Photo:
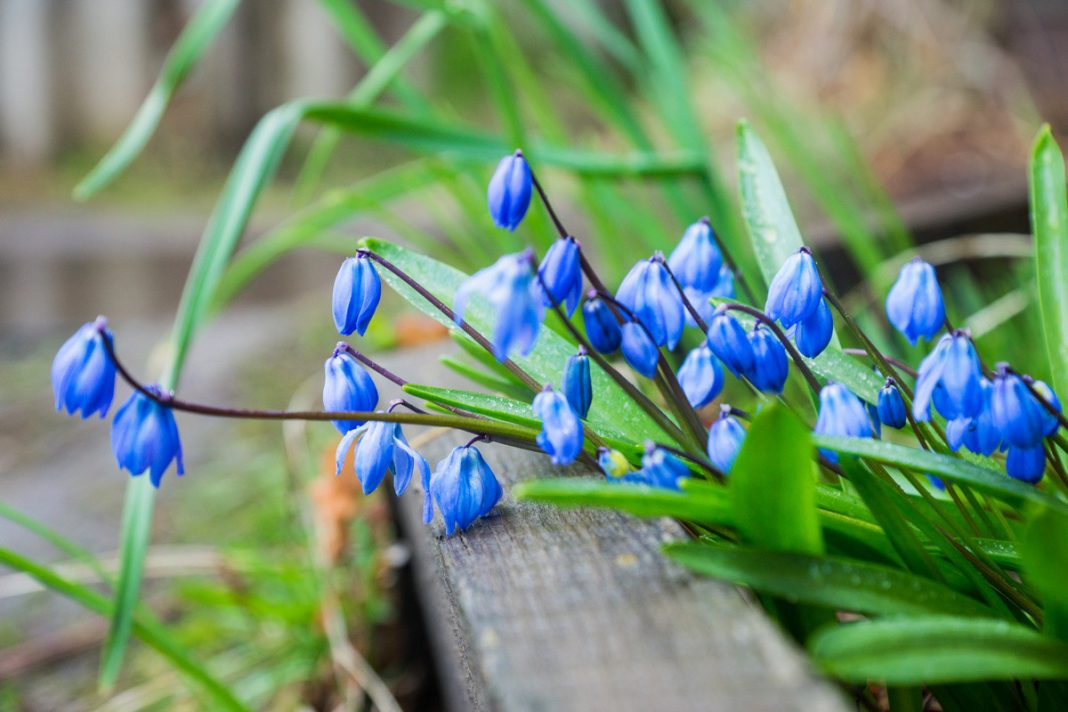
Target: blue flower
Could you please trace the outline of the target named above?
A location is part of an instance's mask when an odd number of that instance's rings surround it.
[[[770,319],[781,322],[784,327],[789,327],[802,321],[814,313],[822,299],[823,286],[817,267],[809,249],[803,246],[798,252],[787,259],[773,279],[769,289],[764,311]]]
[[[684,462],[653,442],[647,440],[642,460],[642,467],[636,474],[636,478],[648,485],[661,488],[679,490],[679,480],[690,476],[690,470]]]
[[[116,368],[106,349],[104,338],[112,345],[113,339],[105,318],[101,316],[94,322],[86,323],[60,347],[53,361],[51,369],[51,378],[57,411],[65,408],[70,415],[80,410],[83,419],[96,412],[102,417],[107,413],[114,395]]]
[[[668,265],[672,272],[683,286],[706,292],[713,290],[720,280],[723,258],[716,242],[712,228],[708,219],[704,218],[687,228],[678,244],[668,259]]]
[[[899,429],[907,425],[907,413],[905,404],[896,382],[891,378],[887,378],[885,385],[879,392],[877,402],[877,409],[878,419],[881,423],[893,428]]]
[[[757,324],[749,336],[754,356],[753,366],[747,374],[748,378],[756,388],[764,392],[781,393],[783,389],[789,373],[789,365],[785,349],[774,334],[764,326]]]
[[[400,496],[407,488],[416,469],[420,470],[422,482],[426,482],[429,477],[429,466],[425,459],[411,447],[403,434],[399,423],[372,421],[347,432],[336,449],[336,471],[339,475],[347,455],[355,442],[354,469],[365,495],[374,491],[380,484],[388,471],[392,468],[395,493]]]
[[[715,298],[728,299],[735,299],[734,274],[727,265],[723,265],[720,270],[719,280],[711,290],[704,291],[691,287],[684,287],[683,291],[687,299],[696,309],[706,324],[711,320],[715,312],[716,306],[710,301]],[[685,311],[686,326],[697,327],[698,325],[688,310]]]
[[[1038,483],[1042,479],[1045,468],[1045,448],[1041,444],[1029,448],[1009,447],[1006,462],[1006,472],[1015,479],[1034,484]]]
[[[348,343],[339,342],[330,358],[324,363],[325,381],[323,392],[324,409],[331,412],[364,412],[373,411],[377,405],[379,396],[376,386],[370,376],[349,351]],[[362,425],[365,421],[340,421],[334,420],[334,424],[340,432],[345,433]]]
[[[702,408],[714,400],[722,390],[724,385],[724,374],[718,361],[706,343],[703,343],[690,352],[677,372],[677,378],[690,404],[695,408]]]
[[[1051,387],[1043,381],[1035,381],[1031,384],[1043,397],[1046,402],[1053,406],[1054,410],[1060,414],[1062,411],[1062,407],[1058,397]],[[1044,435],[1048,437],[1052,436],[1060,426],[1060,422],[1058,418],[1051,413],[1040,403],[1042,408],[1046,424],[1044,431]]]
[[[375,312],[381,296],[381,281],[371,259],[362,253],[344,260],[335,280],[333,291],[332,308],[335,325],[340,334],[349,335],[355,331],[362,336]]]
[[[573,237],[563,237],[554,242],[547,252],[539,267],[539,281],[543,290],[542,302],[545,307],[553,307],[553,300],[562,307],[566,307],[567,315],[571,316],[577,307],[582,295],[582,277],[579,245]]]
[[[489,184],[487,194],[489,211],[496,226],[514,231],[523,219],[530,205],[532,194],[532,176],[529,166],[520,150],[516,150],[514,154],[501,159]]]
[[[707,444],[707,450],[710,461],[720,472],[729,473],[745,439],[746,431],[736,417],[732,415],[729,406],[723,404],[719,418],[710,427]]]
[[[793,339],[800,353],[809,358],[814,358],[824,351],[830,342],[833,334],[833,319],[831,311],[825,299],[821,299],[816,308],[809,316],[796,324],[793,328]]]
[[[946,425],[947,440],[952,450],[957,451],[962,445],[973,453],[989,456],[998,449],[1002,441],[1001,435],[994,423],[992,412],[992,401],[993,385],[984,377],[981,381],[983,397],[983,407],[979,414],[969,418],[963,417],[949,420]]]
[[[608,304],[600,296],[592,296],[583,304],[582,311],[587,338],[592,346],[599,352],[607,354],[615,352],[620,346],[622,337],[620,325]]]
[[[636,264],[625,277],[616,295],[618,302],[631,311],[647,328],[656,345],[673,349],[680,339],[685,323],[685,310],[679,293],[665,265],[661,253]]]
[[[903,266],[896,281],[889,292],[886,302],[887,317],[891,324],[914,345],[921,337],[931,339],[941,328],[945,320],[945,311],[942,293],[932,266],[916,257]]]
[[[636,473],[624,455],[617,450],[607,448],[602,446],[597,449],[597,462],[609,482],[634,482]]]
[[[828,383],[820,391],[820,407],[814,433],[824,435],[871,438],[873,435],[872,424],[863,402],[845,386],[835,383]],[[837,453],[820,449],[829,461],[836,463],[838,459]]]
[[[485,298],[493,308],[496,318],[492,341],[496,358],[503,362],[517,349],[523,355],[529,354],[535,344],[544,316],[544,309],[541,302],[542,295],[532,268],[531,252],[526,251],[503,256],[492,265],[477,272],[462,283],[456,293],[454,301],[455,320],[458,325],[463,323],[463,317],[469,298],[476,294]]]
[[[566,360],[562,381],[562,390],[568,402],[579,418],[586,419],[592,403],[592,389],[589,358],[584,347],[580,346],[578,352]]]
[[[622,327],[622,352],[625,359],[636,371],[647,378],[651,378],[655,375],[659,358],[659,351],[642,325],[636,322],[628,321]]]
[[[935,348],[920,364],[913,403],[913,416],[918,421],[927,421],[930,417],[930,406],[932,402],[941,414],[948,419],[976,416],[981,410],[983,401],[981,385],[981,369],[977,355],[969,337],[966,332],[958,330],[941,338]]]
[[[184,474],[184,468],[180,438],[172,410],[139,391],[135,391],[116,413],[112,424],[111,439],[112,449],[120,468],[138,477],[148,469],[153,486],[158,488],[163,475],[173,460],[179,477]],[[150,385],[146,389],[158,397],[163,393],[158,385]]]
[[[746,374],[752,369],[755,359],[752,346],[744,327],[731,315],[725,306],[719,306],[709,323],[709,329],[706,336],[709,346],[713,352],[736,377]]]
[[[439,462],[430,478],[428,492],[436,504],[444,519],[446,536],[469,527],[476,519],[489,513],[500,499],[503,493],[499,483],[477,449],[469,445],[455,447],[446,458]],[[433,512],[428,506],[424,506],[424,521],[429,522]]]
[[[581,422],[563,394],[553,390],[551,386],[546,385],[543,391],[535,396],[532,405],[533,414],[542,421],[542,429],[536,439],[537,443],[550,457],[554,465],[567,465],[574,461],[582,451],[583,439],[583,430]]]
[[[991,399],[991,409],[993,422],[1007,445],[1016,448],[1033,448],[1040,445],[1049,427],[1050,415],[1032,394],[1021,377],[1008,371],[1005,364],[998,364]]]

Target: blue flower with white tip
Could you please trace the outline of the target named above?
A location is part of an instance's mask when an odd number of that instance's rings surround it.
[[[712,425],[709,430],[707,445],[707,452],[710,460],[717,469],[725,474],[729,473],[745,439],[746,431],[744,427],[732,413],[730,406],[722,405],[719,417]]]
[[[429,477],[429,467],[427,461],[410,446],[403,433],[399,423],[372,421],[346,433],[336,449],[336,474],[340,473],[349,451],[355,443],[354,471],[361,484],[364,495],[370,494],[380,485],[388,471],[392,470],[395,493],[399,496],[405,492],[416,469],[420,472],[422,481],[426,482]]]
[[[983,403],[981,383],[982,374],[978,357],[967,333],[961,329],[949,334],[944,335],[930,354],[924,358],[919,367],[913,404],[913,417],[918,421],[927,421],[930,417],[930,406],[932,402],[941,414],[948,419],[976,416],[981,411]]]
[[[615,315],[608,304],[595,292],[591,292],[587,300],[582,307],[583,320],[587,338],[594,349],[601,353],[608,354],[613,353],[620,348],[622,338],[621,327]]]
[[[165,472],[173,460],[178,476],[185,474],[180,437],[172,410],[140,391],[135,391],[117,411],[112,424],[111,437],[112,449],[120,468],[128,471],[132,476],[139,476],[148,469],[152,485],[158,488]],[[146,389],[158,398],[164,393],[158,385],[149,385]]]
[[[573,314],[582,297],[582,276],[580,258],[580,248],[576,240],[570,236],[557,239],[547,252],[539,267],[538,276],[543,290],[542,302],[545,307],[552,307],[554,302],[564,308],[569,317]]]
[[[790,327],[808,318],[817,308],[823,297],[823,287],[820,275],[810,250],[803,246],[799,251],[787,259],[773,279],[769,289],[764,311],[770,319],[778,321],[785,327]]]
[[[325,410],[335,412],[366,412],[373,411],[377,405],[379,396],[376,386],[368,373],[359,363],[350,351],[349,345],[339,341],[332,355],[324,364],[325,378],[323,393],[323,402]],[[332,421],[339,431],[343,434],[362,425],[365,421]]]
[[[651,378],[655,375],[659,358],[659,350],[641,323],[629,321],[622,326],[622,340],[621,345],[622,353],[627,363],[639,373],[647,378]]]
[[[886,313],[891,324],[908,339],[911,344],[916,344],[920,338],[931,339],[942,327],[945,320],[945,309],[942,293],[934,269],[931,265],[916,257],[902,267],[898,277],[888,294],[886,302]]]
[[[715,311],[706,336],[709,348],[737,378],[753,369],[755,358],[752,345],[745,329],[729,312],[725,306],[720,306]]]
[[[837,383],[829,383],[820,390],[820,409],[814,430],[816,434],[825,435],[869,438],[873,436],[872,424],[867,410],[863,402],[845,386]],[[820,450],[829,461],[837,464],[838,456],[834,451]]]
[[[583,439],[583,430],[581,421],[568,402],[567,398],[561,393],[553,390],[551,386],[548,385],[533,399],[532,408],[534,414],[542,423],[542,429],[535,439],[540,448],[550,456],[551,462],[556,465],[567,465],[574,461],[582,451]]]
[[[527,356],[534,347],[544,316],[541,293],[532,266],[532,253],[528,250],[503,256],[492,265],[477,272],[462,283],[456,293],[453,306],[456,323],[462,325],[466,308],[472,296],[478,295],[486,300],[492,308],[496,318],[492,340],[495,358],[503,362],[515,351]]]
[[[667,263],[672,272],[684,287],[689,287],[701,292],[709,292],[715,288],[720,280],[723,258],[715,239],[714,232],[708,219],[704,218],[687,228],[678,244],[668,258]]]
[[[718,360],[714,355],[705,341],[690,352],[677,372],[677,378],[691,406],[695,408],[701,408],[712,402],[723,389],[725,378]]]
[[[95,413],[105,417],[113,399],[115,387],[116,368],[107,351],[104,339],[113,344],[113,338],[104,316],[99,316],[96,321],[86,323],[59,348],[51,367],[51,381],[57,410],[66,409],[70,415],[80,411],[83,419]]]
[[[467,529],[475,520],[489,513],[500,499],[503,493],[501,486],[478,450],[469,444],[455,447],[447,457],[438,463],[429,480],[427,500],[424,506],[424,521],[428,523],[432,517],[431,498],[443,516],[446,536],[456,531]]]
[[[496,226],[514,231],[522,221],[528,210],[532,196],[533,178],[530,168],[525,159],[521,150],[516,150],[514,154],[501,159],[489,184],[487,194],[489,211]]]
[[[363,253],[359,253],[355,256],[344,260],[335,280],[332,297],[332,311],[335,325],[339,333],[347,336],[355,332],[363,336],[377,308],[381,294],[381,281],[371,259]]]
[[[565,364],[561,387],[568,402],[581,420],[586,418],[592,404],[592,387],[589,358],[584,347],[580,346],[577,353],[569,357]]]
[[[1051,387],[1043,381],[1035,380],[1032,385],[1035,390],[1040,394],[1045,402],[1052,406],[1057,413],[1062,413],[1062,407],[1058,397]],[[1046,424],[1044,430],[1044,434],[1047,438],[1051,436],[1060,428],[1060,420],[1045,407],[1043,406],[1043,411]]]
[[[746,374],[751,382],[758,390],[771,393],[781,393],[783,389],[789,373],[789,362],[784,348],[775,335],[767,328],[757,323],[748,337],[751,344],[754,356],[753,366]]]
[[[624,279],[616,295],[617,300],[646,326],[656,346],[666,346],[672,350],[680,339],[685,323],[685,311],[681,296],[670,275],[661,254],[657,254],[635,265]]]

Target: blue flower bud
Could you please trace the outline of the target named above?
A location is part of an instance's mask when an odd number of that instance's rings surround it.
[[[587,338],[594,349],[601,353],[608,354],[615,352],[620,346],[622,337],[621,328],[615,316],[606,302],[600,296],[593,296],[583,304],[582,311]]]
[[[323,401],[325,410],[333,412],[373,411],[377,405],[379,396],[376,386],[370,376],[349,351],[348,343],[339,342],[330,358],[324,363],[325,381],[323,392]],[[345,433],[362,425],[365,421],[332,421],[339,431]]]
[[[677,379],[691,406],[696,409],[704,407],[713,401],[723,389],[725,379],[721,366],[706,342],[690,351],[677,373]]]
[[[723,258],[716,242],[712,227],[706,217],[687,228],[678,244],[668,259],[668,265],[672,272],[683,286],[706,292],[713,290],[720,280]]]
[[[662,255],[658,253],[652,257],[635,265],[624,279],[616,295],[617,301],[632,312],[647,328],[655,344],[673,349],[680,339],[685,323],[685,311],[681,296],[665,266]]]
[[[446,458],[439,462],[430,478],[428,490],[444,519],[446,535],[451,535],[454,531],[466,529],[478,518],[489,513],[500,499],[503,493],[499,483],[477,449],[469,445],[455,447]],[[429,522],[430,518],[424,506],[424,521]]]
[[[567,465],[574,461],[582,451],[583,439],[583,429],[579,417],[573,410],[564,395],[553,390],[551,386],[546,385],[543,391],[536,395],[532,404],[534,415],[542,421],[542,429],[536,438],[537,443],[550,457],[552,463],[556,465]]]
[[[610,482],[632,481],[632,476],[635,472],[626,458],[622,453],[617,450],[604,447],[599,447],[597,453],[597,461],[599,466]]]
[[[174,460],[178,476],[184,475],[184,468],[180,438],[172,410],[139,391],[135,391],[116,413],[112,424],[111,437],[112,450],[120,467],[137,476],[148,470],[153,486],[158,488],[164,473]],[[163,393],[158,385],[150,385],[146,389],[159,397]]]
[[[994,424],[1006,444],[1015,448],[1033,448],[1040,445],[1049,427],[1049,414],[1032,394],[1021,377],[1007,371],[1005,364],[999,364],[993,385],[993,392],[991,398],[991,409]]]
[[[568,357],[565,366],[562,381],[562,390],[568,402],[579,418],[586,419],[592,403],[592,389],[589,358],[584,347],[580,346],[577,354]]]
[[[775,335],[767,328],[757,324],[748,337],[751,344],[754,356],[753,366],[747,374],[748,378],[757,389],[764,392],[781,393],[783,389],[789,373],[789,362],[784,348]]]
[[[710,461],[717,469],[725,474],[729,473],[745,439],[746,431],[736,417],[732,415],[729,406],[723,405],[721,409],[721,413],[718,419],[710,427],[707,444],[707,450]]]
[[[779,322],[785,327],[790,327],[807,318],[816,310],[823,296],[823,286],[817,267],[809,249],[803,246],[798,252],[787,259],[773,279],[770,286],[764,310],[768,317]]]
[[[871,421],[863,402],[845,386],[835,383],[829,383],[820,391],[820,407],[814,433],[824,435],[871,438],[873,435]],[[839,460],[836,452],[820,449],[828,460],[835,463]]]
[[[793,327],[793,339],[800,353],[809,358],[815,358],[826,349],[831,340],[833,333],[833,319],[831,311],[825,299],[821,299],[814,312]]]
[[[679,480],[690,476],[690,470],[684,462],[653,442],[647,440],[642,460],[642,467],[637,474],[638,478],[646,484],[655,487],[677,490],[679,489]]]
[[[967,332],[957,331],[941,338],[935,348],[920,364],[913,403],[913,416],[918,421],[927,421],[930,417],[930,407],[932,400],[940,413],[948,419],[976,416],[982,409],[983,400],[981,384],[981,369],[978,358]]]
[[[530,205],[532,194],[532,173],[521,151],[517,150],[514,154],[501,159],[489,184],[487,197],[489,210],[495,225],[513,231],[521,223]]]
[[[363,336],[375,312],[381,296],[381,281],[371,259],[361,252],[355,257],[347,258],[342,264],[334,283],[332,303],[334,322],[340,334],[349,335],[354,331]]]
[[[896,382],[889,377],[878,395],[877,408],[878,420],[883,424],[893,428],[899,429],[907,425],[907,413],[905,404]]]
[[[429,466],[425,459],[411,447],[403,434],[399,423],[372,421],[347,432],[336,449],[336,471],[339,475],[347,455],[355,442],[354,471],[360,482],[365,495],[374,491],[382,481],[388,471],[392,469],[395,493],[399,496],[405,492],[416,469],[420,471],[425,486],[429,479]]]
[[[553,300],[566,310],[569,317],[573,314],[578,305],[582,295],[582,277],[579,245],[573,237],[565,237],[556,240],[547,252],[539,267],[539,282],[542,288],[542,304],[547,307],[553,307]]]
[[[57,411],[65,408],[70,415],[80,411],[83,419],[97,412],[102,418],[106,415],[114,396],[116,368],[106,349],[104,338],[113,345],[113,337],[107,326],[107,321],[102,315],[94,322],[86,323],[59,348],[51,367],[51,379]]]
[[[1006,460],[1006,472],[1015,479],[1032,484],[1036,484],[1042,479],[1045,468],[1045,448],[1040,444],[1030,448],[1009,447]]]
[[[755,356],[747,334],[743,326],[733,317],[725,307],[718,307],[709,323],[709,329],[706,336],[709,346],[713,352],[736,377],[749,372],[753,367]]]
[[[921,337],[931,339],[941,328],[945,320],[945,311],[942,293],[933,267],[917,257],[903,266],[896,281],[889,292],[886,302],[887,317],[891,324],[914,345]]]
[[[1054,410],[1060,414],[1062,411],[1062,407],[1058,397],[1051,387],[1043,381],[1034,381],[1032,385],[1043,397],[1046,402],[1053,406]],[[1060,426],[1060,422],[1058,418],[1052,414],[1040,403],[1045,421],[1046,425],[1043,432],[1046,437],[1050,437],[1057,431]]]
[[[525,251],[503,256],[492,265],[477,272],[462,283],[456,292],[453,308],[457,325],[462,323],[467,303],[472,296],[477,295],[486,300],[493,309],[496,319],[492,340],[495,358],[503,362],[517,349],[521,355],[528,355],[534,346],[544,317],[544,308],[541,302],[542,295],[532,268],[531,252]]]
[[[659,356],[659,350],[650,338],[645,328],[637,322],[629,321],[622,326],[622,338],[621,345],[623,355],[628,364],[640,374],[651,379],[656,373]]]

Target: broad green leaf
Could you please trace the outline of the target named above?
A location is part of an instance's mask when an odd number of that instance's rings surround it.
[[[695,492],[677,491],[634,484],[613,483],[602,479],[576,478],[551,478],[525,481],[512,487],[511,493],[517,500],[550,503],[558,506],[610,508],[642,517],[671,517],[685,521],[713,526],[730,525],[734,518],[724,489]]]
[[[442,364],[467,379],[491,391],[512,399],[525,399],[529,397],[529,392],[524,386],[518,386],[510,380],[501,378],[495,374],[461,360],[448,356],[444,356],[440,358]]]
[[[1029,524],[1021,543],[1025,571],[1028,582],[1038,590],[1043,600],[1044,628],[1049,635],[1068,641],[1068,590],[1065,586],[1064,574],[1068,571],[1068,516],[1047,509],[1037,513]]]
[[[114,583],[110,574],[103,568],[98,557],[77,543],[5,502],[0,501],[0,516],[29,531],[41,538],[72,558],[86,565],[103,582],[110,587]]]
[[[994,616],[992,611],[976,601],[931,580],[890,567],[841,558],[747,547],[731,547],[705,542],[687,542],[666,545],[665,552],[670,558],[702,574],[723,579],[794,602],[877,616],[910,615],[941,613],[962,616]]]
[[[831,628],[817,634],[810,640],[808,648],[820,666],[831,675],[853,683],[876,680],[895,685],[958,683],[989,680],[1068,679],[1068,645],[1020,625],[1005,621],[947,616],[926,616],[860,622]]]
[[[1068,392],[1068,319],[1068,192],[1066,192],[1064,158],[1047,124],[1040,130],[1033,148],[1030,169],[1031,222],[1035,237],[1035,260],[1044,335],[1054,387],[1057,392]]]

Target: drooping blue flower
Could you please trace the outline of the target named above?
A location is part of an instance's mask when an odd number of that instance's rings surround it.
[[[888,294],[886,302],[887,317],[891,324],[913,344],[921,338],[931,339],[941,328],[945,320],[945,311],[942,293],[933,266],[917,257],[902,267],[898,277]]]
[[[581,299],[582,293],[582,276],[580,258],[580,248],[574,237],[564,237],[555,241],[546,254],[539,267],[539,282],[543,289],[542,302],[545,307],[553,307],[553,301],[565,308],[569,317],[573,314]]]
[[[871,438],[873,435],[872,425],[867,411],[862,401],[846,387],[837,383],[828,383],[820,391],[820,408],[814,433],[824,435]],[[836,452],[821,449],[821,453],[831,462],[835,463],[839,460]]]
[[[690,352],[677,372],[677,379],[691,406],[695,408],[701,408],[712,402],[723,389],[725,378],[718,360],[714,355],[705,341]]]
[[[371,259],[362,252],[344,260],[335,280],[333,290],[332,309],[335,325],[341,335],[350,335],[354,331],[363,336],[378,305],[381,294],[381,281]]]
[[[589,299],[583,304],[582,311],[587,338],[592,346],[599,352],[606,354],[612,353],[619,349],[622,337],[620,325],[608,304],[593,291]]]
[[[158,488],[165,472],[174,460],[178,476],[185,474],[180,437],[172,410],[139,391],[135,391],[116,413],[112,424],[111,437],[112,449],[120,468],[128,471],[132,476],[138,476],[148,470],[153,486]],[[159,385],[149,385],[146,389],[157,396],[163,395]]]
[[[865,401],[864,404],[869,416],[869,420],[871,424],[873,432],[873,437],[877,439],[881,438],[882,432],[882,424],[879,415],[877,406]]]
[[[665,266],[663,256],[658,253],[652,257],[635,265],[624,279],[616,295],[617,301],[632,312],[647,328],[655,344],[673,349],[680,339],[685,323],[685,309],[679,292]]]
[[[941,337],[935,348],[920,364],[913,403],[913,417],[918,421],[927,421],[930,417],[930,406],[932,402],[941,414],[948,419],[963,417],[973,417],[982,410],[981,368],[977,354],[966,332],[959,330]]]
[[[410,446],[403,433],[399,423],[370,421],[346,433],[336,449],[336,471],[339,475],[346,457],[355,442],[354,470],[365,495],[374,491],[381,483],[388,471],[392,469],[395,493],[399,496],[404,493],[410,483],[413,473],[418,469],[425,484],[429,477],[429,467],[427,461]]]
[[[470,445],[463,445],[453,449],[447,457],[438,463],[430,478],[428,490],[444,519],[446,535],[451,535],[454,531],[466,529],[478,518],[489,513],[503,495],[501,486],[478,450]],[[424,520],[429,522],[433,512],[424,507]]]
[[[814,358],[824,351],[830,342],[833,334],[833,320],[832,313],[825,299],[820,299],[817,307],[809,316],[796,324],[793,328],[793,339],[798,350],[801,354],[809,358]]]
[[[992,410],[992,401],[993,385],[984,377],[980,382],[983,395],[983,406],[979,414],[970,418],[962,417],[947,421],[946,430],[947,441],[953,451],[957,451],[962,445],[973,453],[989,456],[998,449],[1002,442],[1000,431],[994,424]]]
[[[533,414],[542,421],[542,429],[535,439],[540,448],[550,456],[551,462],[556,465],[567,465],[574,461],[582,451],[583,439],[582,423],[563,394],[554,390],[547,384],[544,389],[535,396],[532,405]]]
[[[622,327],[622,337],[621,346],[623,355],[628,364],[644,377],[651,378],[655,375],[659,358],[659,350],[648,334],[643,325],[633,321],[628,321]]]
[[[642,467],[635,475],[644,483],[654,487],[677,490],[679,489],[679,480],[690,476],[690,471],[685,462],[651,441],[647,441],[642,459]]]
[[[373,411],[377,405],[379,396],[376,386],[368,373],[349,351],[348,343],[339,342],[330,358],[324,363],[325,381],[323,392],[323,401],[325,410],[333,412],[364,412]],[[333,421],[334,425],[343,434],[362,425],[364,421]]]
[[[710,222],[706,217],[688,227],[668,259],[668,266],[682,285],[703,292],[712,291],[720,280],[723,259],[715,238]]]
[[[1009,447],[1006,459],[1006,472],[1015,479],[1032,484],[1036,484],[1042,479],[1045,468],[1045,450],[1042,444],[1029,448]]]
[[[592,404],[592,385],[591,380],[589,358],[584,347],[580,346],[578,352],[566,360],[562,381],[562,390],[568,402],[579,418],[586,419]]]
[[[453,308],[457,324],[462,324],[467,303],[472,296],[478,295],[488,301],[496,317],[492,341],[496,358],[503,363],[515,349],[526,356],[534,347],[544,316],[544,308],[541,302],[542,295],[532,268],[532,252],[525,251],[503,256],[492,265],[477,272],[463,282],[456,292]]]
[[[994,379],[991,406],[993,422],[1005,443],[1011,447],[1026,449],[1040,445],[1049,427],[1050,415],[1032,394],[1021,377],[1008,371],[1005,364],[998,364],[997,373]]]
[[[722,405],[719,418],[712,425],[709,430],[707,445],[707,450],[710,461],[717,469],[725,474],[729,473],[745,439],[746,431],[737,418],[731,414],[730,406]]]
[[[51,379],[57,411],[65,408],[70,415],[80,411],[83,420],[95,412],[104,418],[114,397],[116,368],[106,349],[104,338],[112,345],[113,337],[107,326],[107,320],[102,315],[93,322],[86,323],[59,348],[51,367]]]
[[[532,194],[532,173],[520,149],[513,154],[501,159],[489,184],[487,194],[489,211],[496,226],[514,231],[524,218],[530,205]]]
[[[746,374],[753,385],[760,391],[773,393],[781,393],[783,389],[789,373],[789,362],[784,348],[775,335],[764,326],[757,324],[748,337],[751,344],[754,356],[753,367]]]
[[[735,299],[734,274],[727,265],[723,265],[720,270],[720,275],[719,279],[713,288],[707,291],[699,290],[692,287],[684,287],[683,291],[688,301],[694,306],[705,323],[710,322],[715,312],[716,306],[710,301],[715,298],[730,299]],[[698,326],[688,309],[685,313],[686,326],[694,328]]]
[[[729,312],[725,306],[719,306],[709,323],[709,329],[706,336],[709,346],[713,352],[736,377],[746,374],[752,369],[755,358],[752,347],[745,329]]]
[[[877,402],[877,410],[878,420],[883,424],[893,428],[899,429],[907,425],[907,413],[905,404],[896,382],[891,378],[887,378],[885,385],[879,392]]]
[[[634,476],[636,472],[624,455],[617,450],[607,448],[602,446],[597,449],[597,462],[602,471],[610,482],[635,482]]]
[[[769,289],[764,311],[768,317],[779,322],[785,327],[793,326],[812,315],[822,300],[823,290],[822,280],[810,250],[803,246],[799,251],[786,260],[773,279]]]
[[[1054,410],[1058,413],[1062,413],[1062,406],[1056,394],[1050,386],[1044,382],[1035,380],[1032,385],[1039,393],[1047,403],[1053,406]],[[1051,413],[1041,404],[1046,425],[1044,432],[1045,437],[1050,437],[1057,431],[1060,426],[1060,422],[1058,418]]]

